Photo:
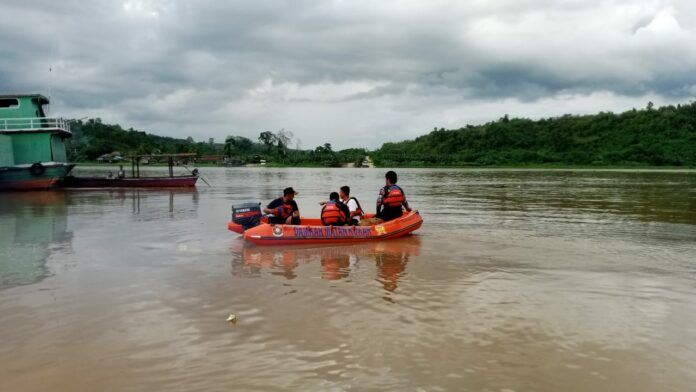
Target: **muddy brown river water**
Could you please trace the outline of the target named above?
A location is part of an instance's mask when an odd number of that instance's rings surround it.
[[[696,389],[696,171],[616,171],[399,169],[399,178],[412,206],[420,210],[425,223],[415,235],[396,240],[337,246],[251,247],[226,229],[231,203],[272,200],[288,185],[301,192],[296,199],[304,216],[319,215],[319,201],[342,185],[350,185],[365,208],[372,211],[377,191],[383,183],[384,169],[201,168],[211,187],[201,183],[192,191],[144,190],[65,191],[0,194],[0,391],[301,391],[384,390],[413,391],[687,391]],[[225,321],[230,312],[238,316],[236,325]]]

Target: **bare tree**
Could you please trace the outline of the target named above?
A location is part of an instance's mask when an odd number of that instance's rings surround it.
[[[232,153],[236,146],[236,140],[234,136],[230,135],[226,137],[223,152],[224,156],[231,157]]]
[[[277,142],[278,152],[282,154],[285,154],[287,148],[292,141],[294,136],[291,131],[287,131],[283,128],[278,131],[275,136]]]
[[[284,149],[291,143],[294,136],[294,134],[290,131],[286,131],[284,128],[279,130],[276,134],[276,138],[278,142],[278,147]]]

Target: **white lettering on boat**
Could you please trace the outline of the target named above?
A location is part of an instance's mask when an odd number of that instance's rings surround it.
[[[293,227],[295,237],[310,238],[326,237],[330,238],[341,237],[367,237],[371,236],[371,231],[369,227],[334,227],[329,226],[325,227]]]

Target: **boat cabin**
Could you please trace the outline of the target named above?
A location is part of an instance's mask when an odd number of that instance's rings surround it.
[[[45,96],[37,94],[18,94],[14,95],[0,95],[0,167],[9,167],[19,165],[49,162],[67,162],[67,156],[64,140],[72,136],[67,120],[51,118],[46,118],[45,105],[49,105],[49,100]]]

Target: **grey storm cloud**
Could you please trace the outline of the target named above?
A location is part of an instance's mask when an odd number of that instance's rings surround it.
[[[605,1],[597,0],[493,0],[485,2],[430,1],[231,1],[39,1],[6,1],[0,14],[0,91],[51,93],[54,114],[75,117],[93,117],[159,134],[207,140],[233,134],[256,138],[261,130],[291,129],[306,149],[329,141],[338,147],[369,146],[416,136],[437,127],[454,127],[495,119],[503,115],[538,117],[606,110],[624,110],[651,100],[658,104],[687,102],[696,94],[696,3],[686,0]]]

